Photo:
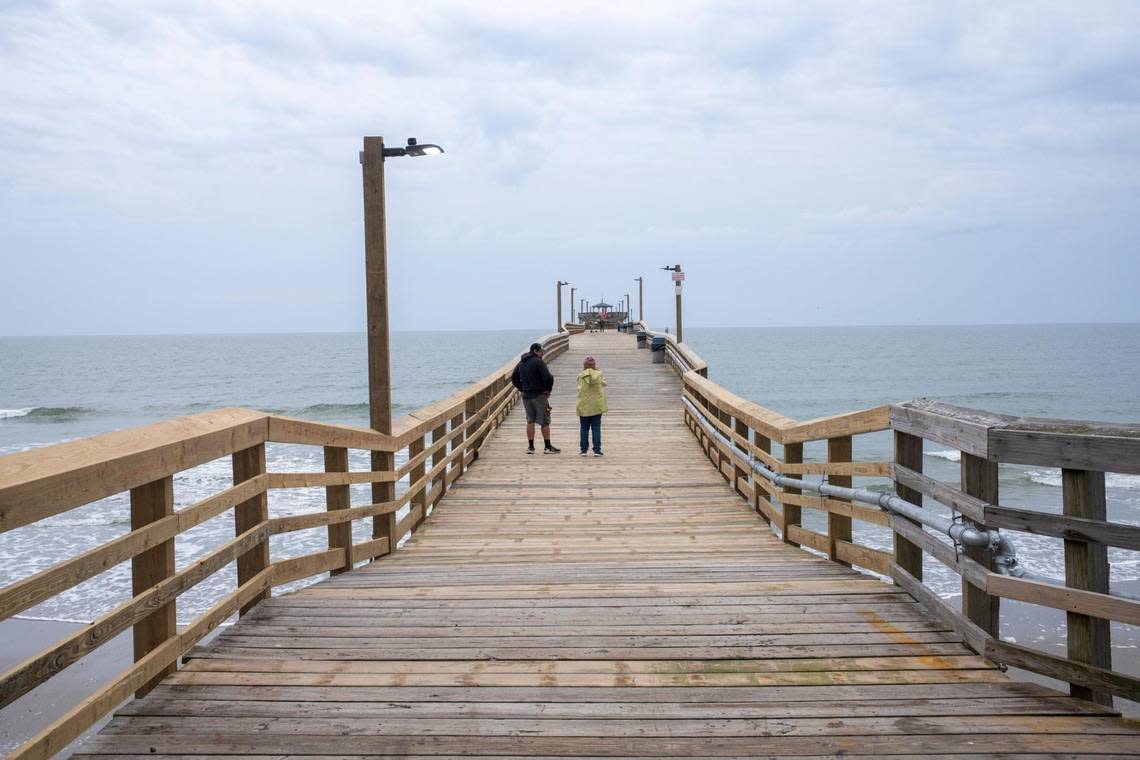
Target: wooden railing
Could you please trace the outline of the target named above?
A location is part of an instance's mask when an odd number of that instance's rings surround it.
[[[1112,695],[1140,702],[1140,679],[1112,668],[1109,622],[1140,626],[1140,600],[1110,593],[1108,547],[1140,551],[1140,527],[1106,520],[1105,473],[1140,474],[1140,425],[1017,418],[923,400],[798,422],[739,397],[707,378],[707,365],[692,349],[667,337],[667,361],[682,379],[682,394],[700,411],[700,423],[686,406],[685,420],[722,476],[788,544],[809,548],[837,562],[862,567],[892,579],[958,633],[971,648],[997,662],[1068,682],[1071,695],[1110,705]],[[856,479],[892,479],[895,494],[918,506],[950,513],[982,530],[995,529],[1011,534],[1026,533],[1063,539],[1065,578],[1034,577],[1034,558],[1020,557],[1024,578],[998,572],[990,551],[961,546],[911,520],[878,507],[778,487],[752,472],[749,457],[775,472],[792,476],[823,476],[832,485],[851,487]],[[998,633],[1002,597],[1066,612],[1067,658],[1002,639]],[[1002,464],[1060,468],[1063,488],[1063,515],[999,505],[998,473]],[[958,488],[923,475],[923,440],[954,448],[962,455]],[[943,600],[923,581],[923,561],[929,556],[961,577],[962,599],[960,611]],[[858,461],[854,455],[858,438],[890,429],[894,438],[894,461]],[[854,537],[852,521],[889,530],[892,550],[860,544]],[[803,508],[826,514],[826,534],[802,526]],[[826,461],[804,462],[804,443],[826,440]]]
[[[6,706],[126,630],[133,629],[135,663],[16,750],[14,758],[52,757],[132,694],[143,695],[177,667],[178,658],[233,614],[246,614],[275,587],[315,575],[344,572],[358,563],[391,553],[403,537],[417,530],[449,487],[477,457],[484,438],[499,425],[518,397],[509,378],[517,359],[461,391],[395,421],[391,436],[358,427],[318,423],[242,409],[226,409],[61,444],[0,458],[0,532],[14,530],[117,494],[129,493],[131,532],[0,589],[0,620],[8,619],[129,560],[133,598],[0,675],[0,707]],[[233,486],[189,506],[175,510],[174,475],[222,457],[232,458]],[[196,525],[233,511],[235,537],[176,572],[174,548],[177,537]],[[179,631],[175,615],[178,596],[235,563],[238,586]],[[266,443],[284,443],[323,447],[324,472],[267,472]],[[273,490],[324,487],[326,511],[270,518],[267,498]],[[276,561],[270,555],[270,537],[323,526],[328,532],[327,550]],[[550,359],[567,350],[569,335],[561,334],[540,338]],[[373,468],[363,471],[349,470],[349,450],[369,451]],[[372,484],[372,503],[351,505],[350,486]],[[351,523],[371,519],[371,538],[355,544]],[[409,486],[397,497],[395,484],[406,476]],[[396,468],[395,454],[406,450],[406,461]]]

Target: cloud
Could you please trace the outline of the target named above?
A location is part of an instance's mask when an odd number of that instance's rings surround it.
[[[802,316],[842,323],[848,277],[828,279],[852,260],[938,256],[952,248],[1026,257],[1083,231],[1120,272],[1135,272],[1140,166],[1140,6],[1133,3],[1066,4],[741,2],[583,3],[136,3],[7,4],[0,12],[0,246],[6,270],[23,280],[49,276],[61,285],[47,317],[32,322],[30,299],[0,303],[0,332],[109,330],[144,322],[159,329],[190,330],[211,320],[272,329],[357,329],[359,321],[360,198],[356,154],[362,134],[439,141],[449,151],[442,160],[392,162],[388,178],[394,270],[408,278],[393,290],[396,325],[457,326],[453,310],[421,315],[414,306],[438,297],[480,305],[461,276],[442,293],[420,272],[466,264],[502,273],[499,286],[519,302],[512,312],[467,310],[462,325],[545,324],[548,307],[529,291],[554,276],[606,283],[611,268],[637,273],[664,256],[701,262],[720,281],[766,277],[774,261],[815,261],[817,292],[831,295]],[[115,297],[139,285],[137,260],[149,261],[148,278],[193,262],[161,312]],[[207,295],[220,274],[258,279],[257,311],[242,314],[239,299],[219,305]],[[94,316],[69,307],[71,269],[110,296]],[[749,321],[718,296],[702,312],[709,323]],[[312,290],[321,314],[303,314],[293,308],[298,281]],[[1119,319],[1140,319],[1135,298],[1096,308]],[[978,272],[947,273],[956,292],[968,292]],[[780,298],[780,322],[797,322],[795,298]],[[907,321],[912,310],[885,309],[866,318]],[[984,308],[965,298],[962,320],[986,319]],[[878,287],[906,287],[887,272],[875,272]],[[104,251],[104,266],[86,271],[92,250]],[[1010,240],[1038,242],[1011,251]]]

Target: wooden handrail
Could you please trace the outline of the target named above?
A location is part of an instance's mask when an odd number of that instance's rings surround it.
[[[889,577],[958,632],[976,652],[1006,663],[1070,682],[1073,695],[1109,704],[1111,694],[1140,702],[1140,679],[1111,669],[1108,620],[1140,626],[1140,601],[1109,593],[1106,546],[1140,550],[1140,527],[1107,522],[1104,507],[1104,472],[1140,473],[1140,425],[1014,417],[922,399],[799,422],[742,398],[687,367],[685,357],[670,358],[682,380],[682,395],[702,414],[700,424],[686,406],[684,417],[711,460],[723,476],[788,543],[807,547],[841,563],[857,565]],[[989,551],[957,546],[906,518],[876,508],[777,487],[762,477],[748,477],[739,464],[743,455],[780,474],[823,474],[832,485],[847,486],[851,478],[891,476],[898,496],[921,507],[923,496],[953,509],[982,530],[998,528],[1065,538],[1066,579],[1049,582],[1000,574]],[[1005,597],[1065,611],[1068,616],[1069,657],[1065,658],[997,639],[998,599]],[[1066,514],[1057,515],[1001,506],[997,498],[998,463],[1025,464],[1062,468]],[[954,447],[962,453],[963,483],[959,489],[922,474],[922,439]],[[965,602],[961,612],[946,605],[922,580],[922,555],[928,554],[962,577]],[[896,462],[849,462],[852,437],[888,429],[895,431]],[[894,553],[859,545],[852,538],[851,519],[891,528],[894,539]],[[799,515],[804,507],[827,513],[827,533],[804,529]],[[828,441],[829,462],[802,462],[804,442]],[[772,442],[785,446],[782,458],[770,453]],[[706,425],[718,431],[716,436],[706,434]]]
[[[417,529],[444,491],[472,464],[484,439],[501,422],[518,397],[509,380],[517,357],[472,385],[396,420],[392,436],[355,426],[315,422],[243,409],[221,409],[0,458],[0,532],[15,529],[116,494],[132,491],[132,531],[0,589],[0,620],[11,617],[127,560],[134,562],[135,596],[88,627],[70,635],[0,675],[0,705],[6,705],[132,625],[136,628],[136,664],[21,748],[16,757],[49,757],[134,691],[143,694],[196,642],[235,611],[247,611],[274,586],[322,573],[342,571],[357,563],[393,552],[402,536]],[[169,479],[180,472],[226,456],[233,456],[236,485],[179,511],[173,511]],[[180,634],[173,626],[173,604],[179,595],[236,560],[240,587]],[[178,572],[169,564],[174,539],[189,528],[234,509],[240,535]],[[267,442],[322,446],[325,454],[325,472],[265,472],[264,449]],[[267,494],[274,489],[326,487],[327,512],[270,518],[264,505]],[[329,529],[329,550],[270,563],[269,536],[321,526]],[[348,486],[359,483],[393,483],[406,474],[414,475],[406,490],[392,501],[351,507]],[[348,449],[394,454],[408,448],[410,458],[404,466],[363,472],[348,470]],[[351,521],[384,518],[394,531],[353,545]],[[568,350],[568,333],[540,337],[549,360]]]

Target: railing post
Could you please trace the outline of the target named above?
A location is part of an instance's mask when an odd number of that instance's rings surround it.
[[[998,504],[998,463],[962,451],[960,468],[962,491],[991,504]],[[962,613],[991,637],[997,638],[999,630],[999,610],[1000,598],[989,594],[963,578],[962,583]],[[981,564],[989,570],[995,570],[992,553],[983,547],[963,547],[963,554]],[[980,529],[985,530],[985,525],[973,523]]]
[[[412,525],[413,532],[421,524],[426,515],[427,506],[426,493],[426,484],[422,484],[420,491],[411,497],[411,507],[413,511],[418,507],[421,511],[421,515]],[[420,435],[409,444],[408,451],[409,459],[413,459],[423,453],[425,446],[425,435]],[[426,470],[425,465],[421,463],[409,469],[409,488],[416,488],[416,483],[422,480]]]
[[[754,499],[753,506],[755,510],[766,523],[770,524],[770,520],[766,513],[760,507],[759,502],[761,498],[767,498],[766,493],[760,484],[762,477],[750,474],[753,483],[754,491]],[[771,442],[770,438],[754,430],[753,436],[756,447],[765,452],[770,454],[771,450]]]
[[[462,449],[463,443],[466,437],[466,432],[464,428],[466,415],[466,412],[460,412],[451,419],[450,426],[452,432],[460,430],[452,440],[449,446],[452,453]],[[458,470],[454,477],[461,475],[464,468],[463,457],[461,454],[450,464],[448,469],[453,471]]]
[[[923,441],[920,437],[894,430],[894,460],[896,464],[916,472],[922,472],[923,464]],[[920,582],[923,578],[923,558],[922,549],[907,539],[893,532],[894,552],[894,562]],[[901,498],[921,508],[923,495],[918,491],[903,485],[896,480],[894,486],[896,494]],[[918,526],[917,522],[909,521]]]
[[[131,529],[137,530],[174,513],[173,478],[168,476],[130,490]],[[132,592],[137,596],[175,573],[175,541],[171,538],[152,547],[132,558]],[[147,615],[133,626],[134,661],[139,661],[162,643],[177,635],[176,603],[173,599]],[[135,692],[137,697],[142,697],[157,685],[166,675],[175,671],[177,666],[173,662]]]
[[[233,481],[235,485],[263,474],[266,470],[265,447],[264,443],[236,452],[232,455]],[[268,520],[268,495],[265,491],[236,506],[234,510],[235,532],[238,535]],[[239,587],[269,567],[269,543],[265,539],[237,559],[237,578]],[[254,597],[241,608],[240,615],[245,615],[259,602],[269,597],[269,591],[265,590]]]
[[[388,538],[389,542],[387,553],[395,553],[399,536],[395,535],[397,530],[396,512],[373,516],[372,539]],[[393,472],[395,468],[395,458],[393,452],[381,451],[371,451],[371,471],[376,472]],[[379,504],[393,502],[395,498],[395,481],[372,483],[372,503]]]
[[[852,520],[850,516],[837,514],[828,509],[827,514],[829,546],[829,559],[850,567],[850,563],[840,560],[837,555],[837,546],[839,541],[852,542]],[[852,462],[853,449],[852,436],[842,436],[828,439],[827,444],[828,463]],[[827,482],[835,486],[851,488],[854,479],[850,476],[834,475],[827,475]]]
[[[342,548],[345,553],[345,562],[343,567],[331,571],[332,576],[342,573],[353,568],[353,545],[351,520],[327,526],[328,544],[329,549]],[[324,464],[326,472],[349,472],[348,449],[342,447],[324,446]],[[350,505],[350,487],[346,485],[326,486],[326,511],[349,509]]]
[[[468,427],[466,429],[465,438],[469,449],[475,449],[477,446],[474,440],[474,432],[478,427],[478,423],[476,419],[479,408],[478,394],[474,394],[465,401],[465,423]],[[460,458],[461,467],[466,456],[466,451]]]
[[[800,545],[788,538],[789,526],[801,526],[802,510],[800,505],[791,505],[781,501],[781,506],[783,517],[783,525],[782,538],[784,542],[798,547]],[[798,464],[803,462],[803,443],[790,443],[783,446],[784,451],[783,461],[787,464]],[[801,495],[801,490],[796,488],[782,488],[783,493],[791,495]]]
[[[446,473],[445,468],[437,474],[432,483],[432,498],[429,505],[434,508],[446,491]],[[446,421],[432,430],[432,445],[437,444],[448,436],[448,426]],[[447,445],[442,445],[434,451],[431,458],[432,470],[447,458]]]
[[[1110,624],[1107,620],[1067,611],[1067,646],[1070,659],[1111,671]],[[1092,541],[1064,540],[1066,585],[1073,588],[1109,594],[1109,571],[1106,546]],[[1107,520],[1104,472],[1062,469],[1063,509],[1065,515],[1103,522]],[[1072,696],[1108,706],[1112,706],[1112,694],[1071,683],[1070,692]]]
[[[750,473],[739,463],[734,463],[734,481],[733,486],[735,490],[743,496],[745,496],[741,488],[741,482],[746,481]],[[742,420],[734,418],[734,431],[746,441],[749,437],[749,428]],[[736,448],[746,456],[748,456],[748,451],[744,445],[737,443]]]

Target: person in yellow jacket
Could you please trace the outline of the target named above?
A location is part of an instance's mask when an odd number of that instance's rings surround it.
[[[592,430],[594,456],[603,456],[601,444],[601,415],[609,410],[604,388],[607,384],[603,374],[596,367],[596,360],[591,355],[584,359],[583,370],[577,377],[577,398],[576,411],[580,419],[580,456],[587,456],[590,430]]]

